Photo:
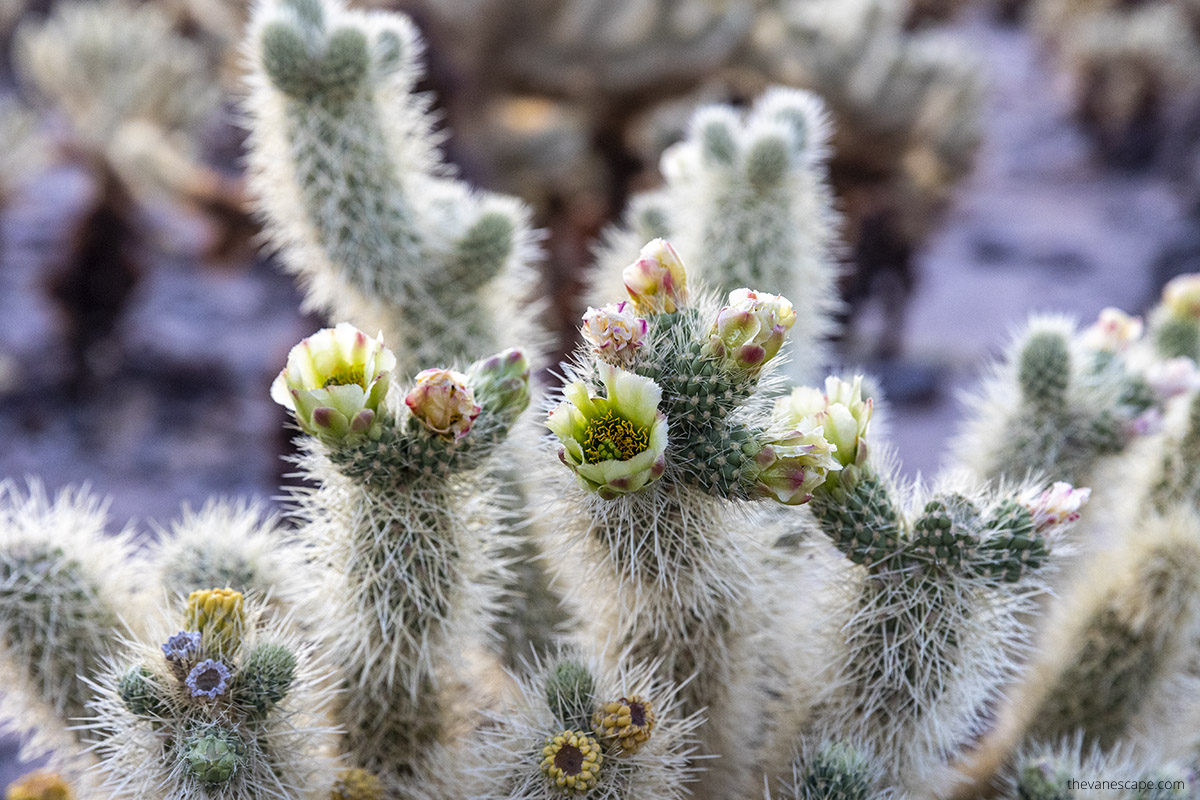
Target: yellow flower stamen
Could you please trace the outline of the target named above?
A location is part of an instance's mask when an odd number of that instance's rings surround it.
[[[614,411],[609,410],[602,415],[588,422],[582,447],[587,463],[597,463],[609,460],[627,461],[648,448],[649,432],[626,419],[617,415]]]
[[[548,738],[542,752],[543,759],[540,765],[541,772],[549,778],[553,785],[566,795],[583,795],[596,786],[603,759],[602,749],[598,742],[582,732],[567,730]]]
[[[353,385],[366,386],[365,371],[363,365],[339,364],[331,375],[325,381],[322,388],[327,388],[331,386]]]

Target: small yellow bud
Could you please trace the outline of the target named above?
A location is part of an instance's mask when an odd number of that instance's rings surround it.
[[[6,800],[74,800],[75,796],[70,787],[63,778],[54,772],[39,770],[25,775],[8,786],[5,795]]]
[[[198,590],[191,593],[188,599],[185,620],[185,629],[201,632],[204,649],[209,652],[230,655],[236,652],[241,643],[246,625],[242,594],[229,588],[222,589]]]
[[[384,794],[383,785],[379,778],[367,771],[359,768],[351,768],[341,772],[333,785],[330,795],[330,800],[383,800]]]

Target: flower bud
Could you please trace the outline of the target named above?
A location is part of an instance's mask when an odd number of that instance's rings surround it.
[[[741,370],[756,373],[777,354],[796,319],[795,311],[787,299],[780,296],[742,288],[730,293],[728,305],[721,309],[713,326],[706,352]]]
[[[245,628],[246,621],[242,594],[231,589],[196,590],[189,595],[185,616],[185,627],[190,631],[200,631],[205,652],[212,654],[218,653],[231,655],[239,648]]]
[[[1082,333],[1082,342],[1086,348],[1099,352],[1120,353],[1141,336],[1143,331],[1143,325],[1140,318],[1131,316],[1117,308],[1109,307],[1102,310],[1096,323]]]
[[[614,304],[610,304],[598,309],[590,307],[583,317],[581,332],[585,340],[591,344],[595,352],[603,356],[619,358],[630,355],[643,345],[648,328],[647,320],[636,315],[633,303],[626,301]]]
[[[513,421],[528,406],[530,398],[530,369],[528,361],[521,350],[509,349],[476,362],[469,369],[467,378],[476,400],[492,413]]]
[[[245,748],[235,732],[218,726],[213,726],[190,736],[184,744],[183,755],[192,776],[202,784],[214,785],[229,782],[243,766],[242,761],[245,754]]]
[[[1056,482],[1050,488],[1043,491],[1035,488],[1028,490],[1022,494],[1019,501],[1032,515],[1036,532],[1042,532],[1049,528],[1071,522],[1079,518],[1081,509],[1090,496],[1091,488],[1076,488],[1065,482]]]
[[[444,437],[459,440],[468,434],[476,417],[481,413],[482,407],[477,404],[467,375],[447,369],[426,369],[416,376],[416,387],[405,397],[405,402],[416,419],[429,430]]]
[[[1177,357],[1153,363],[1145,372],[1145,379],[1159,401],[1164,403],[1174,397],[1192,392],[1200,388],[1200,373],[1191,359],[1186,357]]]
[[[807,417],[800,421],[805,427],[772,437],[753,458],[757,467],[756,485],[761,493],[785,505],[801,505],[811,499],[813,490],[824,483],[830,471],[838,471],[843,467],[832,454],[833,447],[826,439],[820,426],[814,426],[812,417]]]
[[[1193,273],[1178,276],[1167,283],[1163,290],[1162,305],[1171,316],[1182,319],[1200,319],[1200,274]]]
[[[552,412],[546,425],[559,437],[562,445],[558,456],[576,475],[581,485],[607,499],[638,490],[661,476],[666,467],[667,423],[665,416],[657,410],[663,390],[653,381],[601,361],[600,372],[607,391],[607,398],[591,397],[583,383],[576,382],[567,387],[564,393],[567,399]]]
[[[683,263],[674,249],[665,239],[655,239],[643,247],[638,260],[623,270],[624,285],[638,312],[645,314],[673,313],[687,301],[686,272]]]
[[[380,428],[378,417],[381,405],[387,393],[396,361],[392,352],[383,346],[381,338],[371,339],[348,323],[341,323],[334,328],[324,329],[302,341],[291,350],[286,366],[272,385],[271,396],[278,403],[293,411],[297,423],[303,431],[329,444],[338,444],[357,437],[378,435]]]

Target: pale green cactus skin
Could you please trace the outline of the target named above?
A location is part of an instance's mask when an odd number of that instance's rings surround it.
[[[250,44],[255,70],[249,111],[253,118],[252,178],[268,228],[287,265],[307,285],[309,306],[369,331],[382,330],[400,357],[402,374],[429,364],[475,358],[508,345],[530,346],[533,332],[512,310],[528,284],[534,248],[525,208],[510,198],[474,192],[452,177],[438,155],[426,101],[414,94],[420,43],[412,25],[404,16],[348,12],[332,0],[283,0],[262,4],[252,24]]]
[[[455,440],[431,433],[399,403],[403,393],[394,388],[381,412],[382,431],[378,440],[364,439],[337,446],[306,436],[301,467],[320,487],[296,493],[296,517],[303,523],[300,531],[326,576],[319,590],[324,599],[318,634],[339,668],[346,691],[336,716],[346,733],[344,748],[354,764],[379,776],[388,791],[406,797],[444,796],[455,769],[445,767],[446,748],[488,701],[471,661],[488,661],[487,643],[504,571],[496,551],[502,513],[487,485],[492,456],[502,444],[528,399],[528,373],[492,356],[466,371],[481,411],[466,435]],[[495,376],[511,372],[521,386]]]
[[[836,271],[829,267],[837,224],[826,164],[829,125],[823,105],[814,94],[776,87],[763,94],[744,117],[729,106],[702,107],[693,117],[687,138],[663,154],[661,166],[666,186],[633,198],[622,227],[608,231],[598,259],[593,302],[602,303],[619,296],[621,270],[636,258],[640,247],[651,238],[666,238],[684,255],[690,275],[722,293],[744,287],[786,296],[794,305],[798,319],[790,334],[791,374],[811,379],[827,358],[826,340],[834,329],[833,313],[840,307],[835,288]]]
[[[141,606],[132,591],[125,561],[133,556],[129,535],[105,536],[106,505],[84,491],[65,491],[52,501],[38,483],[23,491],[7,481],[0,485],[0,661],[5,677],[6,697],[4,725],[31,735],[22,751],[27,758],[51,752],[60,763],[86,763],[81,754],[86,731],[67,729],[85,716],[89,689],[79,677],[97,673],[116,638],[124,631],[122,617],[136,618]]]
[[[779,797],[783,800],[876,800],[898,796],[885,786],[884,776],[885,770],[868,751],[843,741],[828,740],[807,749],[793,762],[791,779],[780,786]]]

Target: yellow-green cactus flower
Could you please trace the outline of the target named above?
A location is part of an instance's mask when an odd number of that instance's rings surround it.
[[[348,323],[342,323],[333,328],[324,329],[302,341],[290,351],[286,366],[272,385],[271,396],[276,402],[292,411],[298,424],[303,431],[330,444],[337,444],[352,437],[377,435],[380,428],[378,416],[389,387],[396,360],[394,354],[382,344],[382,338],[371,339]]]
[[[586,385],[575,381],[564,390],[566,400],[551,413],[547,425],[562,442],[558,456],[576,475],[583,486],[607,499],[639,490],[664,473],[668,431],[667,419],[657,408],[663,392],[655,382],[606,363],[600,363],[599,369],[608,396],[603,398],[589,396]]]
[[[1082,333],[1082,342],[1086,348],[1100,352],[1119,353],[1127,349],[1128,345],[1140,338],[1143,332],[1143,323],[1139,317],[1130,316],[1121,310],[1113,307],[1107,307],[1101,311],[1097,321]]]
[[[1200,274],[1193,273],[1178,276],[1167,283],[1163,290],[1162,305],[1171,316],[1183,319],[1200,319]]]
[[[643,247],[637,260],[623,271],[623,278],[626,289],[637,311],[644,314],[674,313],[687,302],[686,271],[682,261],[672,246],[664,239],[655,239]]]
[[[781,296],[742,288],[729,293],[728,303],[718,314],[712,328],[706,352],[725,361],[732,366],[747,372],[756,373],[778,353],[787,335],[797,318],[791,303]]]
[[[597,737],[602,741],[613,743],[627,754],[635,754],[650,737],[655,724],[655,716],[651,703],[637,694],[603,705],[594,715],[593,722]]]
[[[431,431],[441,436],[458,440],[468,434],[474,421],[482,411],[482,407],[477,404],[467,376],[452,370],[435,368],[422,371],[416,376],[416,386],[404,399],[415,418]]]
[[[579,731],[563,731],[548,738],[542,752],[543,759],[540,765],[541,772],[548,777],[554,786],[567,796],[584,795],[597,785],[603,760],[602,748],[596,740]]]
[[[851,383],[835,377],[826,378],[825,392],[809,387],[797,387],[791,394],[777,400],[773,416],[776,423],[782,427],[808,431],[819,425],[825,439],[833,446],[834,458],[843,466],[863,466],[867,457],[867,442],[866,437],[873,408],[873,401],[862,397],[862,376],[856,376]]]
[[[6,800],[74,800],[75,796],[70,786],[61,776],[54,772],[43,770],[39,770],[25,775],[8,786],[5,795]]]
[[[205,652],[212,654],[234,654],[239,647],[245,630],[246,620],[242,594],[229,588],[201,590],[193,591],[188,598],[185,616],[185,627],[189,630],[200,632]]]
[[[833,455],[834,446],[825,438],[823,428],[814,424],[814,418],[810,416],[798,420],[799,427],[786,433],[774,435],[753,458],[757,468],[756,483],[758,490],[765,496],[770,497],[785,505],[801,505],[812,499],[812,491],[825,482],[830,471],[842,470],[842,465]]]

